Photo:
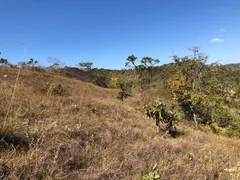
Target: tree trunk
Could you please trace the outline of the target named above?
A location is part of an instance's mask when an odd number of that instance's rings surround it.
[[[198,124],[196,115],[193,111],[193,119],[195,123],[195,127],[198,128]]]
[[[156,123],[157,131],[159,134],[160,130],[160,119],[159,114],[156,114]]]
[[[196,115],[194,110],[192,106],[190,106],[191,111],[193,116],[193,119],[195,123],[195,127],[198,128],[198,126],[197,115]]]

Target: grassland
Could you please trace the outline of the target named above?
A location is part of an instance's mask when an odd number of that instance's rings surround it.
[[[92,179],[96,180],[117,179],[139,179],[152,171],[157,171],[162,179],[240,179],[240,139],[235,137],[228,137],[217,135],[205,129],[196,129],[190,124],[180,123],[178,127],[179,136],[173,138],[163,138],[156,133],[154,121],[147,119],[142,109],[142,94],[135,92],[133,96],[122,102],[117,99],[118,90],[102,88],[89,83],[47,73],[34,72],[22,69],[17,84],[15,82],[18,70],[0,66],[0,179]]]

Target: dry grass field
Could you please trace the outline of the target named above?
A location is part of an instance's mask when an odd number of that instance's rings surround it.
[[[92,84],[51,74],[34,72],[27,70],[21,70],[17,83],[15,83],[18,70],[4,67],[0,67],[0,179],[69,179],[98,180],[117,179],[136,180],[146,176],[150,172],[157,172],[162,179],[240,179],[240,138],[220,136],[204,130],[194,129],[191,125],[180,123],[178,127],[179,136],[172,138],[164,138],[157,135],[154,121],[147,118],[139,105],[141,100],[140,95],[136,93],[131,97],[122,102],[117,99],[118,90],[101,88]]]

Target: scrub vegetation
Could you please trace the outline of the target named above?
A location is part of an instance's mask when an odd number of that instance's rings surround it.
[[[53,66],[42,68],[35,59],[31,59],[26,63],[22,62],[17,65],[12,65],[7,59],[1,59],[0,74],[0,179],[91,179],[95,180],[118,179],[234,179],[240,179],[240,71],[239,66],[224,66],[216,63],[210,65],[206,64],[207,56],[198,53],[197,49],[192,49],[195,55],[183,57],[173,56],[173,63],[157,66],[159,60],[144,56],[137,66],[137,57],[131,54],[126,60],[126,65],[132,65],[131,69],[119,70],[94,69],[91,62],[82,62],[78,64],[81,68],[62,67],[60,61],[54,58],[50,58]],[[156,120],[159,120],[159,132],[156,131]]]

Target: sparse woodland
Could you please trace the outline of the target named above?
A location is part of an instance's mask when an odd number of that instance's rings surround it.
[[[32,58],[27,62],[20,62],[16,65],[11,64],[8,60],[1,58],[0,63],[0,179],[93,179],[97,180],[116,179],[234,179],[240,179],[240,70],[239,65],[206,64],[207,57],[193,48],[193,56],[187,56],[183,57],[173,56],[173,63],[159,66],[159,60],[144,56],[140,61],[135,55],[128,56],[126,60],[126,70],[111,70],[92,68],[92,62],[82,62],[78,64],[80,68],[63,67],[58,59],[50,58],[52,66],[43,68]],[[158,129],[156,132],[156,124],[159,120]]]

